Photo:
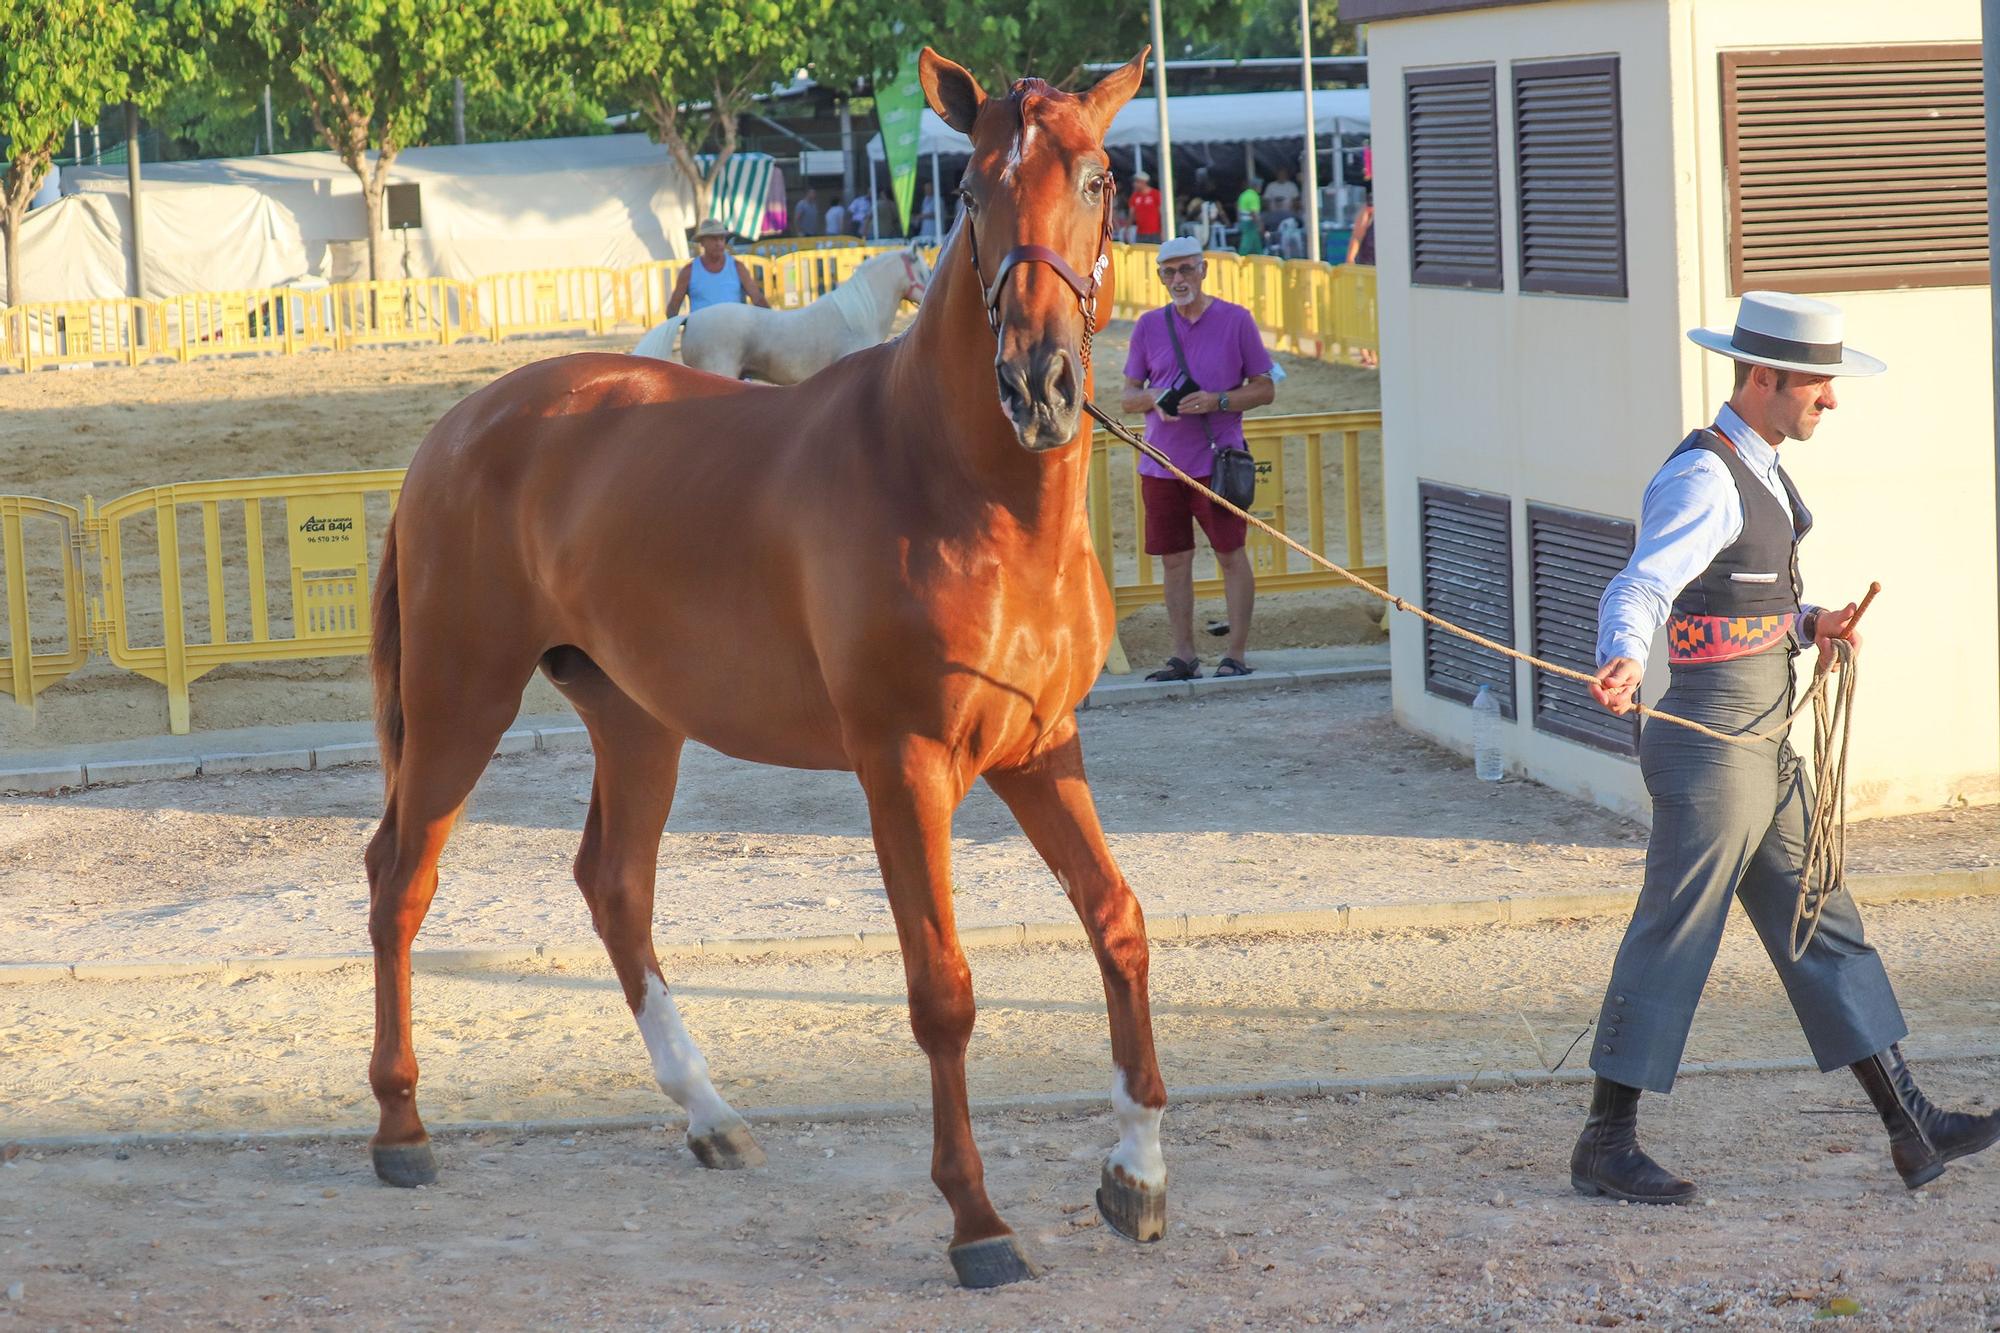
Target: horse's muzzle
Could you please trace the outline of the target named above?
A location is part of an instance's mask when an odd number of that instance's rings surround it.
[[[1030,354],[1024,367],[1021,360],[1001,358],[995,362],[1000,406],[1014,426],[1019,443],[1031,452],[1040,452],[1065,445],[1077,436],[1082,408],[1082,376],[1076,355],[1070,348],[1045,346]]]

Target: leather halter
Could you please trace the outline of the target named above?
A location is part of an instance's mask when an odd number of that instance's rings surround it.
[[[905,251],[902,256],[905,272],[908,282],[901,299],[919,306],[927,292],[928,279],[919,279],[914,260],[909,252]]]
[[[971,262],[981,287],[988,320],[997,340],[1002,320],[998,308],[1007,278],[1022,264],[1041,263],[1051,267],[1077,297],[1078,307],[1085,321],[1080,360],[1088,368],[1095,321],[1096,298],[1103,274],[1109,262],[1107,247],[1111,233],[1112,206],[1115,195],[1115,178],[1107,170],[1103,185],[1103,208],[1096,255],[1087,281],[1079,276],[1067,260],[1055,250],[1038,244],[1020,244],[1004,254],[992,283],[985,283],[979,257],[976,218],[969,210],[965,217]]]

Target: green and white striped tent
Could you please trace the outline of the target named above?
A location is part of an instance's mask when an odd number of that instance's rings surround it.
[[[738,235],[754,241],[763,235],[775,159],[768,154],[736,152],[726,162],[714,187],[710,212]],[[706,173],[713,161],[713,155],[702,155],[696,158],[699,169]]]

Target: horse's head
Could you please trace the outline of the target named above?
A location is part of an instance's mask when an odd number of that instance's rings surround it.
[[[959,189],[971,259],[995,338],[999,402],[1023,447],[1035,452],[1055,448],[1076,438],[1085,393],[1083,356],[1100,307],[1100,286],[1106,274],[1114,182],[1103,144],[1104,131],[1141,81],[1146,51],[1081,95],[1069,95],[1033,78],[1018,80],[1003,97],[988,98],[970,72],[926,48],[920,58],[920,78],[933,111],[972,140],[972,155]]]

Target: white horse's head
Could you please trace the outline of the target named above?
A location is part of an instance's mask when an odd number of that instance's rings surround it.
[[[923,253],[919,242],[913,239],[899,254],[907,281],[901,299],[920,306],[932,275],[932,268]]]

